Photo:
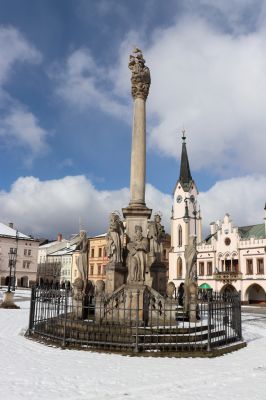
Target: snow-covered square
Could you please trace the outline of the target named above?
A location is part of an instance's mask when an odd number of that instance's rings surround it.
[[[24,335],[28,325],[29,311],[29,291],[16,291],[16,298],[21,310],[0,310],[0,349],[2,370],[0,384],[1,399],[10,400],[26,400],[30,399],[49,400],[67,399],[71,400],[106,399],[178,399],[186,400],[195,399],[218,399],[264,400],[266,391],[266,314],[259,313],[261,309],[257,308],[258,313],[247,313],[243,308],[243,335],[249,346],[238,351],[221,357],[209,359],[205,358],[173,358],[133,357],[84,351],[70,350],[64,350],[54,347],[48,347],[25,338]]]

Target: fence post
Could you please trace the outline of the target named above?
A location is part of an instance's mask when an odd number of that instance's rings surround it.
[[[141,291],[137,290],[136,295],[136,312],[137,310],[136,317],[136,334],[135,345],[134,352],[138,353],[139,352],[138,339],[139,339],[138,336],[139,314],[139,298],[140,292]]]
[[[36,288],[33,286],[31,290],[30,310],[29,319],[29,325],[27,335],[31,335],[32,333],[33,328],[34,324],[35,309],[36,293]]]
[[[212,306],[210,296],[209,292],[207,296],[208,302],[208,338],[207,351],[211,351],[211,315],[212,311],[211,308]]]
[[[66,329],[67,315],[68,299],[68,291],[65,287],[65,304],[64,321],[63,338],[62,347],[65,347],[66,345]]]
[[[242,333],[242,322],[241,305],[241,291],[239,291],[238,294],[238,303],[239,301],[238,308],[238,322],[239,326],[238,330],[239,334],[239,339],[242,340],[243,340]]]

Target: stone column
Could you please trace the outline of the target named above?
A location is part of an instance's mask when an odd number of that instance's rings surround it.
[[[133,123],[132,138],[131,161],[130,193],[130,205],[134,206],[145,205],[145,191],[146,169],[146,108],[145,99],[137,96],[134,100]]]
[[[133,240],[135,233],[135,229],[136,225],[141,226],[144,237],[147,237],[147,224],[153,210],[148,209],[145,204],[145,191],[146,169],[146,100],[148,96],[150,84],[150,73],[149,69],[146,65],[141,50],[136,48],[130,56],[129,61],[129,68],[132,72],[131,81],[131,91],[134,104],[132,136],[131,163],[130,192],[130,199],[129,206],[123,209],[123,215],[126,220],[126,234],[129,241]]]

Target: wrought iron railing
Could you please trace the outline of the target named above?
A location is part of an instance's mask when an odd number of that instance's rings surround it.
[[[72,291],[65,289],[45,289],[32,287],[28,335],[35,338],[54,342],[63,346],[72,346],[82,348],[89,348],[110,349],[123,351],[148,352],[181,352],[210,351],[242,340],[241,319],[241,306],[240,293],[232,293],[221,294],[208,291],[199,291],[197,306],[197,321],[192,323],[175,298],[161,301],[162,297],[156,299],[155,294],[150,295],[142,302],[123,297],[120,292],[119,302],[114,299],[108,302],[103,296],[96,299],[91,297],[78,305],[74,300]],[[82,306],[82,310],[76,308]]]

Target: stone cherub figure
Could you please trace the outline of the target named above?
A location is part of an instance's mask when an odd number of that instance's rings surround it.
[[[142,54],[142,50],[135,48],[132,55],[130,55],[129,62],[129,68],[132,72],[131,82],[132,84],[132,96],[134,99],[138,97],[145,99],[147,98],[151,81],[149,68],[145,65],[145,61]]]
[[[133,241],[128,243],[127,248],[129,251],[127,262],[128,260],[128,276],[127,283],[143,283],[145,279],[145,275],[147,264],[147,255],[149,248],[149,243],[147,238],[143,237],[142,230],[141,226],[135,225],[135,235]]]
[[[185,287],[185,312],[189,312],[190,290],[190,286],[195,284],[196,277],[197,259],[196,241],[196,237],[190,236],[189,238],[189,242],[185,249],[184,255],[186,263]]]
[[[109,227],[106,238],[107,240],[107,255],[111,263],[112,262],[117,263],[121,263],[122,261],[122,239],[124,231],[124,227],[122,222],[119,217],[120,216],[115,213],[111,213]]]
[[[161,217],[159,214],[155,214],[154,217],[154,221],[150,221],[148,225],[148,237],[150,240],[150,250],[149,255],[154,259],[157,261],[161,261],[162,256],[163,252],[163,244],[162,242],[165,237],[165,232],[164,228],[161,224]]]

